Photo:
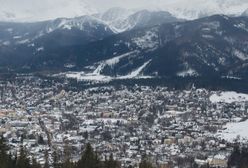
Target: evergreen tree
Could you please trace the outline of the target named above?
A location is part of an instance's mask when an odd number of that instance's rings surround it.
[[[41,165],[38,163],[37,162],[35,158],[33,156],[32,161],[32,168],[41,168]]]
[[[88,140],[89,135],[87,131],[83,133],[83,137],[87,140]]]
[[[45,163],[43,168],[49,168],[49,154],[47,149],[45,152]]]
[[[81,158],[78,163],[77,168],[99,168],[100,166],[100,162],[97,155],[93,150],[93,149],[89,143],[88,145],[87,143],[86,148]]]
[[[12,159],[12,155],[10,154],[8,154],[8,146],[7,146],[5,141],[3,137],[0,140],[0,168],[14,168],[15,166],[15,161],[16,160]]]
[[[31,168],[30,161],[27,156],[27,153],[24,147],[22,145],[20,149],[20,154],[17,160],[17,168]]]
[[[244,147],[240,149],[239,145],[238,147],[237,145],[234,149],[234,150],[229,158],[228,163],[228,167],[244,168],[248,168],[248,148]]]
[[[120,166],[118,162],[114,160],[113,155],[112,153],[109,158],[109,160],[105,160],[104,165],[105,168],[120,168]]]
[[[139,164],[139,168],[154,168],[151,162],[150,163],[148,159],[145,155],[142,159],[141,163]]]
[[[20,147],[19,156],[18,158],[16,153],[14,156],[8,153],[8,148],[3,138],[1,138],[0,141],[0,168],[41,168],[40,164],[38,164],[36,160],[33,157],[32,161],[32,165],[31,166],[30,161],[28,158],[27,153],[24,147],[22,146]]]
[[[0,141],[0,161],[1,165],[0,163],[0,168],[4,168],[8,166],[8,161],[6,161],[10,158],[9,157],[7,153],[8,148],[7,147],[5,143],[3,138],[1,138]]]
[[[55,148],[53,154],[52,152],[53,163],[53,167],[56,168],[60,168],[59,159],[59,157],[56,149]]]
[[[18,158],[17,154],[16,152],[13,159],[13,163],[14,167],[16,167]]]
[[[68,142],[65,142],[64,151],[64,161],[62,165],[62,168],[73,168],[74,166],[72,162],[71,161],[71,149],[69,147]]]

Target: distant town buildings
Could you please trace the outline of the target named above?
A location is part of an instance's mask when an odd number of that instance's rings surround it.
[[[246,101],[229,103],[221,102],[213,102],[209,99],[212,94],[218,94],[218,92],[211,91],[204,89],[180,90],[171,90],[165,87],[157,87],[139,86],[129,87],[123,86],[116,88],[111,86],[90,88],[77,91],[70,90],[65,88],[63,83],[39,78],[31,76],[25,77],[18,77],[15,81],[9,82],[0,82],[0,133],[7,141],[10,148],[10,152],[15,153],[19,149],[20,145],[24,145],[28,150],[30,155],[34,156],[40,163],[44,163],[44,152],[49,149],[49,156],[55,150],[62,155],[65,145],[69,146],[74,160],[79,159],[81,150],[86,143],[90,142],[94,148],[98,151],[102,159],[113,154],[115,159],[120,160],[124,168],[130,165],[137,167],[143,155],[149,156],[159,167],[163,168],[178,164],[183,159],[187,164],[208,165],[211,167],[227,167],[228,157],[232,151],[232,143],[228,142],[217,135],[226,123],[244,120],[247,118],[247,108],[248,103]]]

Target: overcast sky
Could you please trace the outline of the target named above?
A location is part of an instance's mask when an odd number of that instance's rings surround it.
[[[0,20],[43,20],[52,19],[58,17],[71,17],[95,13],[98,11],[102,11],[112,7],[136,8],[143,8],[162,9],[179,15],[192,14],[196,11],[196,15],[198,13],[207,12],[211,14],[219,13],[228,14],[237,13],[241,13],[248,8],[248,0],[0,0]],[[181,11],[181,14],[176,13]]]
[[[107,8],[119,6],[127,8],[141,8],[148,7],[152,5],[153,6],[159,6],[158,4],[164,3],[162,4],[164,4],[174,0],[89,0],[89,3],[94,4],[99,9],[107,9]]]

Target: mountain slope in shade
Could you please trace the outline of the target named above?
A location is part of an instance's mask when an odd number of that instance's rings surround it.
[[[25,65],[28,61],[37,59],[36,56],[41,52],[49,49],[54,50],[54,49],[67,46],[82,45],[95,41],[100,40],[104,38],[114,34],[114,32],[104,23],[91,16],[84,16],[80,17],[71,19],[58,19],[51,21],[40,22],[34,23],[12,23],[0,22],[0,64],[6,66],[13,64],[11,66]]]
[[[120,79],[130,76],[134,77],[145,76],[165,76],[174,77],[179,76],[183,77],[190,76],[200,77],[205,76],[209,77],[246,78],[247,80],[248,66],[248,18],[244,17],[238,17],[234,18],[221,15],[216,15],[192,21],[170,23],[144,28],[134,29],[130,31],[119,34],[109,36],[101,40],[97,40],[90,43],[78,45],[68,45],[45,47],[34,48],[23,45],[19,46],[14,49],[10,47],[2,47],[0,51],[1,59],[0,63],[2,67],[6,66],[10,68],[36,70],[71,70],[71,67],[80,72],[81,78],[105,78],[113,78]],[[24,58],[20,61],[14,62],[20,58]],[[38,40],[33,43],[41,44]]]
[[[16,23],[0,22],[0,35],[1,39],[0,42],[0,46],[26,45],[34,45],[34,42],[42,41],[42,39],[47,42],[47,44],[54,42],[57,43],[64,42],[59,40],[65,39],[68,40],[68,45],[82,44],[82,41],[86,41],[83,43],[87,43],[92,41],[101,39],[114,33],[112,31],[106,24],[99,20],[94,17],[88,16],[84,16],[76,18],[69,19],[63,18],[50,21],[30,23]],[[76,38],[70,40],[69,36]],[[57,37],[53,39],[53,36],[57,36]],[[79,36],[83,34],[85,36]],[[45,43],[42,44],[45,45]]]
[[[218,15],[190,22],[181,23],[167,24],[148,29],[128,32],[112,39],[108,39],[103,43],[108,45],[101,48],[98,43],[94,44],[94,48],[97,48],[97,56],[91,60],[90,57],[95,51],[87,50],[83,55],[88,57],[88,64],[94,67],[94,63],[97,66],[103,59],[115,58],[124,53],[135,51],[135,52],[121,59],[113,65],[106,65],[100,69],[101,75],[114,76],[124,76],[129,74],[136,69],[140,67],[149,60],[149,63],[143,70],[141,74],[147,76],[152,76],[156,75],[163,76],[200,76],[235,77],[246,78],[248,71],[248,50],[247,46],[248,42],[248,20],[244,18],[231,18]],[[80,57],[78,61],[82,63],[83,59]],[[101,54],[104,50],[106,54]]]
[[[22,23],[0,22],[0,35],[1,39],[0,42],[0,46],[6,46],[24,44],[29,45],[33,45],[33,42],[37,40],[40,41],[44,41],[42,45],[45,45],[51,43],[55,44],[58,43],[70,45],[82,44],[87,43],[104,38],[112,34],[139,28],[148,27],[164,23],[179,21],[167,12],[151,12],[146,10],[135,12],[127,10],[120,8],[114,8],[101,15],[88,16],[84,16],[73,18],[61,18],[49,21],[29,23]]]

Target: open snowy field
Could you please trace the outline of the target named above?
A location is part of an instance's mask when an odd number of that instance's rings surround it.
[[[234,123],[228,123],[224,128],[224,130],[220,131],[217,135],[217,136],[226,140],[230,142],[232,142],[239,137],[239,141],[247,141],[248,139],[248,129],[247,131],[248,125],[248,120],[246,120],[246,121]]]
[[[212,103],[228,103],[239,102],[243,102],[248,101],[248,95],[246,94],[239,93],[235,92],[231,92],[231,91],[229,92],[222,92],[219,94],[214,94],[209,97],[211,98],[209,98]]]

